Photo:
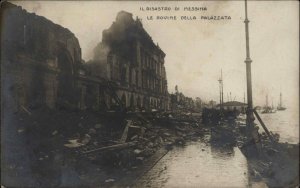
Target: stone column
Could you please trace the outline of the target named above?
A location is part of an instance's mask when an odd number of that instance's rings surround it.
[[[129,66],[127,65],[125,65],[126,73],[125,77],[126,79],[126,84],[129,84],[129,75],[130,77],[129,70]]]

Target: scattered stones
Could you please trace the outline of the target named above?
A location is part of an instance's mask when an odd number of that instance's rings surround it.
[[[135,135],[129,139],[132,140],[130,141],[135,140],[139,137],[136,135]]]
[[[134,152],[136,155],[140,154],[142,151],[143,150],[135,149]]]
[[[88,143],[89,143],[90,139],[91,141],[91,136],[89,134],[85,134],[82,140],[81,141],[82,144],[85,145]]]
[[[163,135],[168,137],[172,135],[171,134],[166,132],[164,132]]]
[[[88,134],[92,135],[97,133],[95,129],[91,128],[90,130],[89,128]]]
[[[54,136],[59,132],[56,130],[52,132],[53,137]]]
[[[94,128],[97,129],[98,129],[102,128],[102,124],[98,123],[96,124],[95,124]]]
[[[162,138],[163,137],[158,137],[158,142],[161,144],[164,142]]]
[[[114,182],[115,180],[116,179],[111,179],[113,178],[105,180],[105,183]]]
[[[136,157],[137,160],[139,160],[143,161],[144,159],[144,157]]]
[[[153,147],[155,145],[151,142],[150,142],[146,145],[149,147]]]

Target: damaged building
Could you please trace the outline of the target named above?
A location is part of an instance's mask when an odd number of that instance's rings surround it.
[[[169,110],[169,95],[167,89],[167,83],[166,72],[164,62],[165,53],[161,50],[159,46],[155,44],[149,35],[145,30],[139,18],[133,19],[132,14],[124,11],[122,11],[117,14],[116,20],[109,29],[103,31],[102,36],[102,42],[99,43],[94,50],[94,56],[93,60],[86,64],[86,68],[89,75],[95,78],[103,78],[113,83],[112,86],[116,93],[116,97],[101,95],[106,98],[101,101],[106,101],[107,108],[111,108],[115,106],[117,102],[115,97],[119,98],[120,102],[126,109],[135,110],[151,110],[149,109],[165,110]]]
[[[44,17],[38,16],[33,13],[29,13],[20,7],[9,3],[3,3],[1,9],[2,26],[1,31],[1,72],[2,78],[1,83],[4,106],[11,108],[15,111],[21,110],[19,108],[32,109],[37,108],[42,106],[46,106],[51,109],[58,108],[77,108],[78,104],[78,91],[76,78],[81,66],[81,49],[78,40],[73,33],[59,25],[55,24]]]
[[[118,13],[116,20],[109,29],[103,31],[103,41],[96,46],[93,60],[86,63],[82,60],[80,44],[75,35],[67,29],[41,16],[30,13],[18,6],[8,3],[3,3],[1,15],[3,28],[1,34],[1,69],[2,79],[1,83],[4,106],[11,108],[15,111],[36,109],[42,107],[53,109],[74,109],[100,111],[123,109],[128,110],[148,110],[152,109],[165,110],[169,109],[169,98],[164,60],[165,54],[158,46],[154,44],[151,38],[144,29],[140,20],[132,18],[132,14],[122,11]]]

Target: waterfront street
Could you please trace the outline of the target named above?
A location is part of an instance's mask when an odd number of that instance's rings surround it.
[[[250,184],[248,176],[248,167],[246,159],[237,147],[229,147],[215,146],[204,143],[199,140],[199,141],[188,143],[188,145],[184,147],[178,147],[171,151],[162,159],[144,176],[137,182],[136,187],[190,187],[194,185],[201,187],[249,187]]]

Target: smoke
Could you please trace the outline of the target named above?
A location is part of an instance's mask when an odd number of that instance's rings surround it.
[[[97,77],[102,77],[107,78],[107,57],[110,51],[110,48],[106,45],[102,43],[100,43],[94,48],[94,52],[93,59],[86,62],[85,65],[87,68],[90,75]]]
[[[96,61],[103,62],[107,61],[107,58],[108,54],[110,51],[111,50],[109,46],[104,43],[102,43],[102,42],[98,44],[94,49],[94,55],[93,60]]]

